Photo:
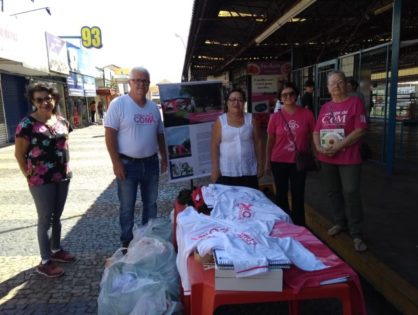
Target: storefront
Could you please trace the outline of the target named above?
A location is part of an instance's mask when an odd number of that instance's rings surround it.
[[[2,111],[0,121],[1,121],[0,134],[1,144],[14,141],[14,135],[17,126],[22,117],[28,114],[31,110],[31,106],[25,96],[26,90],[27,80],[25,77],[2,73],[0,74],[2,97]]]
[[[84,89],[83,78],[81,74],[70,72],[70,74],[67,78],[67,90],[68,94],[66,100],[67,105],[68,103],[68,108],[70,115],[70,120],[74,127],[79,127],[83,125],[88,123],[88,115],[87,106]]]

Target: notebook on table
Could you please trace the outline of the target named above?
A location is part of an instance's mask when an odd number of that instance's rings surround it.
[[[233,263],[224,250],[214,250],[215,272],[215,290],[222,290],[247,291],[281,292],[283,290],[283,268],[289,268],[289,264],[277,261],[270,262],[268,271],[264,273],[242,278],[237,278],[234,269]]]
[[[218,249],[214,249],[213,254],[215,263],[215,267],[222,270],[233,270],[234,266],[232,260],[228,255],[226,251]],[[291,261],[286,258],[286,259],[269,261],[269,270],[288,268],[290,268]]]

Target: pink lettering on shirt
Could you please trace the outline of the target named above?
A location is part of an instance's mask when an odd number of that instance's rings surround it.
[[[135,123],[140,124],[152,124],[156,123],[155,117],[151,114],[144,115],[142,114],[136,114],[135,113],[134,118]]]
[[[212,234],[216,232],[221,232],[226,233],[230,230],[228,228],[216,227],[215,227],[199,235],[195,236],[190,239],[194,240],[198,240],[200,239],[212,237]]]
[[[330,113],[325,114],[321,119],[324,126],[328,125],[343,126],[346,124],[347,118],[348,110],[343,110],[345,111],[341,111]]]
[[[244,232],[242,232],[238,234],[238,237],[246,243],[246,244],[251,245],[257,245],[258,242],[252,237],[248,234]]]

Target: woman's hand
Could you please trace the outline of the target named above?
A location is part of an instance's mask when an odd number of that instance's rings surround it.
[[[331,157],[333,156],[341,150],[343,149],[343,146],[338,145],[334,144],[335,145],[331,145],[326,148],[321,147],[318,151],[317,149],[318,152],[327,156]]]
[[[325,154],[329,156],[333,156],[337,153],[342,150],[345,150],[345,146],[343,141],[338,141],[328,146],[325,150]]]

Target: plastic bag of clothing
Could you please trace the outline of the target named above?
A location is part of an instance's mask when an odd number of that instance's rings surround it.
[[[133,236],[134,234],[133,242],[137,241],[141,238],[146,236],[147,237],[155,237],[160,238],[166,241],[172,241],[173,226],[173,222],[169,220],[171,219],[165,218],[154,218],[150,219],[146,225],[139,227],[135,225],[133,229]]]
[[[138,300],[144,295],[149,293],[154,294],[160,290],[164,290],[159,282],[146,278],[140,278],[137,274],[128,272],[122,272],[121,268],[122,264],[118,263],[109,269],[106,282],[105,280],[101,285],[101,289],[98,300],[98,315],[115,315],[130,314],[135,307]],[[165,301],[161,302],[162,301],[157,299],[152,301],[157,309],[163,309],[165,306]],[[163,314],[164,310],[158,314]]]
[[[166,297],[166,292],[165,294],[164,288],[160,287],[160,289],[156,292],[148,291],[141,295],[136,304],[130,315],[159,315],[163,314],[166,315],[179,313],[183,310],[182,306],[180,302],[175,302],[170,299]]]
[[[125,256],[119,249],[109,260],[100,285],[101,289],[98,301],[99,305],[98,311],[99,315],[118,314],[129,314],[136,308],[136,314],[155,314],[153,313],[138,313],[138,308],[146,310],[150,302],[156,310],[165,307],[164,314],[171,314],[168,311],[172,305],[177,305],[173,301],[179,300],[179,277],[176,266],[176,254],[172,244],[161,239],[147,237],[143,237],[136,242],[132,241]],[[141,299],[145,301],[147,292],[151,292],[150,300],[143,307],[137,306],[137,302]],[[164,298],[159,292],[164,292]],[[163,299],[165,303],[160,303]]]
[[[169,242],[153,237],[142,237],[140,240],[131,242],[127,253],[123,258],[126,265],[124,270],[133,271],[145,277],[159,280],[166,283],[167,290],[170,297],[175,300],[178,300],[179,296],[179,277],[176,265],[176,253],[171,242]]]

